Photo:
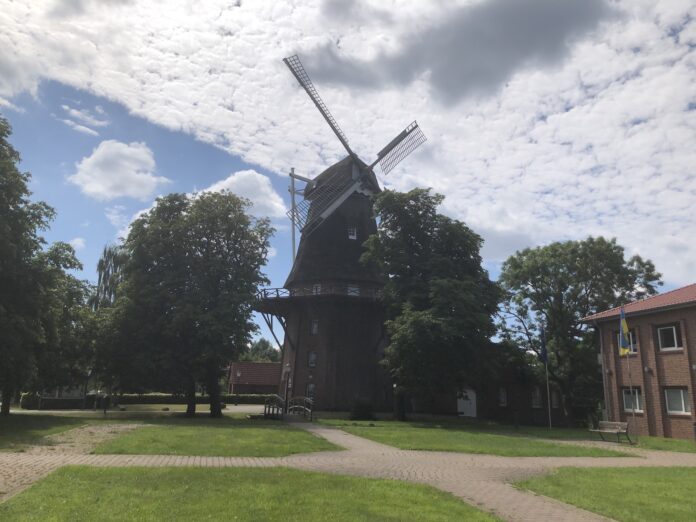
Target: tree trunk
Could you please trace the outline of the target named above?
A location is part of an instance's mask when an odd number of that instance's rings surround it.
[[[0,415],[5,415],[3,416],[9,415],[10,411],[10,405],[13,395],[13,390],[10,388],[4,388],[2,391],[2,405],[0,408]]]
[[[221,401],[218,374],[217,369],[210,365],[207,371],[207,382],[206,384],[210,400],[210,416],[214,418],[218,418],[222,417]]]
[[[185,415],[188,417],[192,417],[195,416],[196,410],[196,397],[195,393],[196,389],[195,384],[195,380],[191,376],[187,385],[186,392],[186,399],[187,407]]]

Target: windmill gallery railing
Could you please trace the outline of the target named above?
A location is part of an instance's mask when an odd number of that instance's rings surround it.
[[[348,284],[338,284],[332,285],[320,284],[316,284],[311,286],[294,288],[289,289],[285,288],[268,288],[260,290],[257,295],[258,299],[262,300],[271,299],[287,299],[297,297],[332,296],[337,296],[358,297],[372,299],[379,299],[381,296],[381,289],[373,288],[369,288]]]

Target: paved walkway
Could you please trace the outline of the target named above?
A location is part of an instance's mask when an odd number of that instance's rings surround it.
[[[549,498],[518,490],[510,484],[514,481],[545,473],[562,466],[588,467],[683,466],[696,466],[696,454],[657,452],[632,449],[633,457],[505,457],[439,452],[411,451],[401,450],[346,433],[338,429],[321,427],[310,424],[295,424],[342,447],[343,451],[321,452],[277,458],[116,455],[94,455],[86,453],[97,443],[107,439],[135,425],[86,426],[61,435],[65,440],[77,437],[83,439],[78,450],[62,451],[60,442],[51,450],[32,449],[22,453],[0,453],[0,501],[12,496],[58,467],[66,465],[125,466],[271,467],[280,466],[331,473],[402,480],[430,485],[449,492],[473,505],[511,521],[569,520],[578,521],[595,521],[608,519]]]

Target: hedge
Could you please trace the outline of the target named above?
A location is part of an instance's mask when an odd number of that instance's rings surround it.
[[[185,396],[160,393],[148,393],[146,394],[125,394],[114,397],[114,401],[120,405],[135,404],[186,404]],[[265,400],[272,395],[267,394],[242,394],[238,395],[232,394],[221,394],[221,402],[228,404],[264,404]],[[196,395],[196,404],[209,404],[210,401],[208,396],[200,395]]]

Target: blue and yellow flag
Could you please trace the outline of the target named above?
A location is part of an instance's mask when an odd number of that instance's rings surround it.
[[[623,305],[620,310],[620,319],[619,342],[619,350],[620,356],[624,356],[630,354],[629,329],[626,320]]]

